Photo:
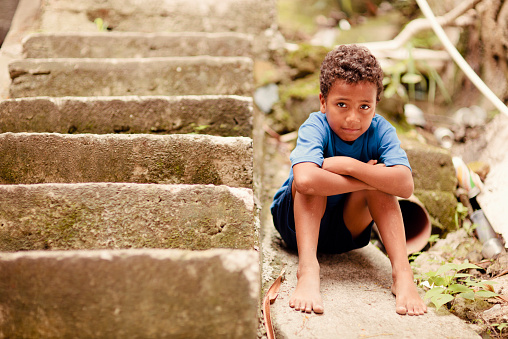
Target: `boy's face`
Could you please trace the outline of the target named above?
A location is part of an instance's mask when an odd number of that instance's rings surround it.
[[[354,84],[349,84],[340,79],[335,81],[330,90],[326,99],[320,93],[321,112],[326,114],[327,120],[332,130],[345,142],[353,142],[359,137],[368,129],[375,114],[377,91],[377,87],[372,83],[364,81]]]

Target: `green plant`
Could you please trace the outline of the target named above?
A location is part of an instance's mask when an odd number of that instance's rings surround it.
[[[102,18],[97,18],[94,20],[94,24],[95,22],[97,28],[100,32],[104,32],[108,30],[108,26],[104,21]]]
[[[491,283],[476,281],[471,274],[459,272],[469,269],[481,269],[479,266],[469,263],[456,264],[452,263],[446,263],[435,272],[427,272],[424,276],[419,276],[420,284],[428,288],[424,298],[429,299],[435,306],[437,310],[445,304],[459,297],[473,301],[477,298],[489,298],[498,296],[493,290]]]
[[[433,244],[437,242],[438,239],[439,241],[439,235],[437,234],[433,234],[429,237],[428,242],[430,245],[431,248]]]
[[[428,102],[435,102],[436,88],[439,87],[440,91],[447,102],[451,102],[451,99],[442,80],[437,71],[424,61],[417,64],[412,55],[412,44],[407,44],[408,58],[400,61],[389,67],[384,70],[385,74],[383,81],[383,85],[385,86],[384,95],[385,98],[390,98],[396,94],[406,101],[416,99],[416,85],[419,84],[422,89],[427,92]],[[426,74],[428,81],[424,75]]]
[[[494,323],[490,325],[495,326],[496,326],[499,332],[500,335],[503,331],[503,329],[508,327],[508,323]]]
[[[421,254],[423,253],[421,252],[416,252],[412,253],[408,258],[408,261],[411,263],[413,263],[416,258]]]
[[[459,228],[463,221],[468,215],[468,209],[462,203],[458,202],[454,218],[455,224],[457,228]],[[466,230],[469,235],[472,235],[469,231],[473,232],[470,230],[471,226],[472,225],[465,225],[468,229]]]

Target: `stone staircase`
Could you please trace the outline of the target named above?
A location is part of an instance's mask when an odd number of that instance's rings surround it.
[[[253,58],[262,54],[267,45],[266,33],[274,21],[275,2],[271,0],[200,0],[191,4],[179,0],[115,1],[46,0],[39,5],[37,20],[23,39],[23,57],[10,63],[10,98],[0,102],[0,338],[204,338],[256,338],[260,296],[259,207],[256,201],[260,173],[254,172],[254,161],[260,157],[253,145],[259,142],[259,117],[253,103]],[[97,32],[96,18],[108,24],[109,32]]]

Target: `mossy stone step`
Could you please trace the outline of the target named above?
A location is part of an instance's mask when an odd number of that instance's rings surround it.
[[[72,184],[0,185],[0,251],[11,251],[57,249],[63,250],[76,249],[174,248],[199,250],[215,248],[253,249],[258,243],[258,230],[254,220],[254,199],[251,189],[209,185],[162,185],[115,183],[83,183]]]
[[[75,135],[47,133],[9,133],[0,134],[0,184],[70,183],[87,182],[122,182],[172,184],[212,184],[251,188],[253,184],[253,154],[252,139],[245,137],[222,137],[203,135],[184,135],[108,134],[104,135],[88,134]]]
[[[260,36],[277,21],[275,0],[198,0],[190,2],[183,0],[110,0],[106,1],[102,0],[47,0],[41,3],[39,31],[49,32],[90,31],[95,32],[99,29],[105,29],[114,31],[135,32],[186,32],[190,31],[209,32],[234,32],[247,33]],[[95,19],[101,19],[103,24],[98,26]]]
[[[0,133],[9,132],[45,132],[68,133],[93,133],[97,134],[116,133],[142,133],[175,134],[193,133],[223,136],[252,136],[253,120],[253,101],[251,97],[231,96],[209,96],[178,96],[174,97],[160,96],[140,97],[136,96],[118,97],[63,97],[59,98],[41,97],[11,99],[0,101]]]
[[[11,98],[42,96],[113,96],[136,95],[242,95],[251,96],[253,92],[253,62],[251,58],[245,57],[227,57],[195,56],[193,57],[165,57],[157,58],[81,59],[64,58],[46,59],[26,59],[13,61],[9,65],[9,70],[12,81],[9,89]]]
[[[129,32],[55,32],[53,33],[37,33],[27,36],[23,42],[23,53],[26,58],[123,58],[148,57],[196,56],[200,55],[223,56],[252,56],[253,35],[231,32],[217,33],[191,32],[167,33],[169,32],[151,33]]]
[[[0,337],[5,338],[247,338],[256,339],[258,320],[257,314],[260,289],[259,268],[259,256],[256,251],[219,249],[204,251],[163,250],[46,251],[7,253],[0,253],[0,304],[2,308],[2,317],[0,321]]]

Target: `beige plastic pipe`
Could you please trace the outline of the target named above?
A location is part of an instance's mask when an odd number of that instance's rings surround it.
[[[501,112],[508,116],[508,108],[490,89],[474,71],[464,59],[449,39],[443,29],[437,21],[431,9],[426,0],[416,0],[416,1],[422,12],[429,21],[433,30],[443,44],[445,48],[453,59],[466,75],[487,99]]]

